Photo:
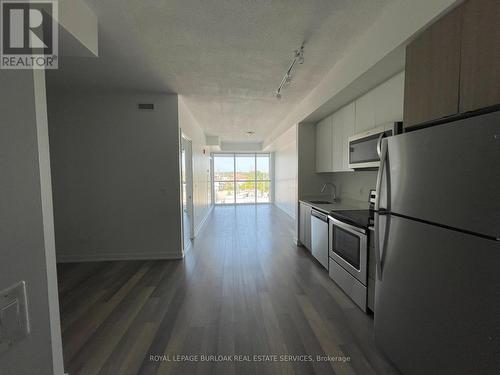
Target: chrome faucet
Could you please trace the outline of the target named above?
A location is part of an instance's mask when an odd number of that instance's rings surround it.
[[[336,202],[337,201],[336,190],[336,185],[335,185],[332,183],[325,183],[322,188],[321,191],[321,193],[324,193],[327,189],[328,186],[331,186],[332,188],[332,192],[331,196],[332,202]]]

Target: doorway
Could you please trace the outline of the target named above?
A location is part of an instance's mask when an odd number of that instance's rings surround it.
[[[193,195],[193,172],[192,149],[192,141],[182,134],[181,141],[181,170],[182,192],[182,211],[183,249],[186,250],[191,246],[191,242],[194,237],[194,218]]]

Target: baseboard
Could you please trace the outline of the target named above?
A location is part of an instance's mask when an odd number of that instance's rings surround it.
[[[104,261],[112,261],[135,260],[171,260],[180,259],[184,258],[182,253],[153,252],[137,253],[107,253],[103,252],[98,254],[57,254],[57,263],[87,262]]]
[[[195,239],[199,234],[200,232],[204,227],[208,221],[208,219],[213,210],[214,206],[215,205],[211,205],[207,213],[198,226],[198,227],[195,228]]]

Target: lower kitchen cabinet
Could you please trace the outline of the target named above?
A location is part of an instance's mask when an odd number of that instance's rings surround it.
[[[299,240],[307,249],[311,250],[311,217],[312,207],[304,203],[300,203],[299,212]]]

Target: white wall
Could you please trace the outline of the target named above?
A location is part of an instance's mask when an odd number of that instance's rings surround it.
[[[210,171],[211,165],[210,154],[210,150],[206,143],[205,135],[202,129],[190,112],[185,103],[182,97],[179,97],[178,105],[179,111],[179,125],[183,134],[192,141],[193,159],[193,195],[194,217],[194,231],[196,236],[206,220],[212,208],[211,197],[211,178]]]
[[[56,244],[58,261],[178,258],[182,256],[181,241],[181,225],[178,106],[176,95],[158,95],[130,93],[118,93],[62,92],[48,86],[48,107],[54,200]],[[154,103],[155,111],[141,111],[137,109],[137,103]]]
[[[293,126],[273,143],[274,157],[274,204],[290,216],[295,219],[297,214],[297,137],[297,126]]]
[[[28,337],[0,356],[0,375],[63,374],[62,353],[57,290],[57,277],[55,265],[55,252],[49,154],[44,71],[1,70],[0,75],[0,112],[2,117],[0,126],[0,291],[22,280],[26,281],[31,332]]]

